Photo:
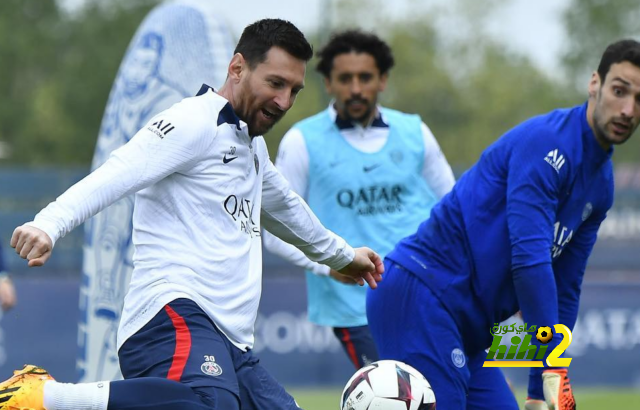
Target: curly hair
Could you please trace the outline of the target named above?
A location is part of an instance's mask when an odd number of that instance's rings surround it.
[[[358,30],[347,30],[333,35],[330,40],[317,54],[319,61],[316,68],[325,78],[329,78],[333,65],[334,58],[338,55],[352,52],[369,54],[374,57],[377,67],[381,74],[385,74],[394,66],[394,59],[390,47],[376,35]]]

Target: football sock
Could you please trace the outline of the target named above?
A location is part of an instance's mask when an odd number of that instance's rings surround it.
[[[107,410],[107,406],[109,397],[110,382],[85,383],[77,384],[61,383],[54,381],[47,381],[44,386],[43,406],[48,410]]]
[[[240,408],[238,398],[232,393],[223,389],[216,389],[216,397],[201,397],[188,386],[168,379],[150,377],[107,382],[70,384],[51,381],[46,382],[44,386],[44,407],[48,410],[193,410],[236,410]]]

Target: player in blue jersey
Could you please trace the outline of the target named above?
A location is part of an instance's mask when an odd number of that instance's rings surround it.
[[[368,294],[367,305],[370,327],[382,358],[402,360],[419,369],[435,388],[439,410],[462,409],[517,409],[518,405],[498,369],[482,367],[492,340],[489,328],[520,310],[527,324],[544,325],[563,324],[572,329],[576,321],[582,278],[600,225],[613,202],[613,181],[611,157],[614,145],[622,144],[632,135],[640,119],[640,42],[625,40],[609,45],[588,85],[588,100],[582,105],[567,109],[559,109],[531,119],[510,130],[486,150],[476,164],[462,176],[452,191],[432,210],[431,215],[414,234],[403,239],[386,257],[386,278],[378,290]],[[531,371],[526,409],[574,409],[575,403],[565,368],[539,368]],[[555,336],[549,344],[548,353],[561,341]]]
[[[390,70],[394,63],[392,52],[388,45],[375,35],[356,30],[349,30],[335,34],[319,52],[317,70],[323,75],[326,90],[333,98],[327,109],[294,125],[283,138],[276,161],[279,170],[289,181],[294,191],[303,196],[324,225],[354,244],[365,243],[382,255],[390,251],[398,240],[414,231],[423,220],[427,218],[433,205],[452,188],[455,181],[451,169],[431,131],[418,116],[381,107],[377,103],[379,94],[385,89]],[[354,286],[352,281],[327,267],[310,261],[296,248],[266,233],[264,243],[269,250],[307,269],[308,311],[310,321],[323,326],[330,326],[356,369],[377,359],[378,355],[368,327],[365,308],[366,288]]]

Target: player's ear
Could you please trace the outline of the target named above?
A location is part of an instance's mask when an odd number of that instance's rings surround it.
[[[229,64],[228,71],[228,77],[232,80],[236,82],[240,80],[242,73],[246,66],[246,62],[244,58],[241,53],[236,53],[232,58]]]
[[[331,78],[326,76],[322,78],[324,78],[324,82],[325,90],[328,94],[331,94],[332,93],[331,86]]]
[[[588,89],[589,97],[594,98],[596,97],[599,90],[601,86],[601,80],[599,75],[597,71],[592,72],[591,80],[590,78]]]
[[[379,92],[383,92],[386,88],[388,77],[389,76],[388,72],[383,74],[380,77],[380,83],[378,89]]]

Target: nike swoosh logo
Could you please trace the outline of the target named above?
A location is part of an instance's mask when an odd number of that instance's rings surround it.
[[[367,173],[379,167],[382,164],[373,164],[375,165],[368,166],[364,166],[363,169],[364,172]]]
[[[223,163],[226,164],[238,158],[237,156],[235,157],[231,157],[227,158],[225,153],[223,159]]]

